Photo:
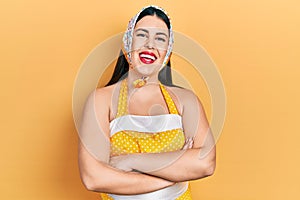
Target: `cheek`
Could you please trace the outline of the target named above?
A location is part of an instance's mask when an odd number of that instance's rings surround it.
[[[159,50],[160,58],[160,60],[164,60],[165,57],[167,52],[166,50]]]
[[[132,51],[131,55],[132,63],[135,64],[137,63],[139,59],[139,55],[138,55],[137,51]]]
[[[138,51],[141,47],[141,42],[136,40],[132,42],[131,56],[132,62],[132,63],[136,63],[139,58],[139,56],[137,52],[137,49]]]
[[[159,40],[156,44],[158,50],[161,51],[167,51],[168,49],[168,42],[159,42]]]
[[[140,49],[144,46],[145,42],[144,39],[134,39],[132,42],[132,51],[134,51]]]

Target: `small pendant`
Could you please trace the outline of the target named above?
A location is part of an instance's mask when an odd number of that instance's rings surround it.
[[[143,77],[140,79],[138,79],[133,82],[133,84],[135,88],[139,88],[143,86],[147,83],[147,79],[146,81],[147,77]]]

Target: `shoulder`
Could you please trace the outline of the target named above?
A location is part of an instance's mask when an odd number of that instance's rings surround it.
[[[111,96],[113,86],[111,86],[113,85],[104,87],[100,88],[96,88],[94,91],[94,94],[96,98],[101,98],[99,97],[104,98],[109,98],[110,94]]]
[[[192,90],[184,88],[176,87],[165,86],[169,92],[170,91],[173,95],[175,95],[178,100],[183,103],[190,103],[190,102],[195,100],[199,98],[197,96]]]
[[[116,86],[116,84],[114,84],[112,85],[100,88],[97,88],[91,92],[90,93],[86,101],[86,104],[94,105],[98,108],[102,108],[107,107],[109,106],[111,101],[113,92]]]
[[[201,110],[203,109],[202,103],[201,102],[199,98],[192,90],[184,88],[176,87],[164,86],[170,91],[170,95],[173,97],[173,95],[178,102],[182,109],[182,111],[184,110],[188,110],[197,108]]]

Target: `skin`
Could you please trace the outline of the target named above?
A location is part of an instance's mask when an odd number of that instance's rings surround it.
[[[155,77],[155,73],[157,73],[166,54],[168,46],[168,39],[169,35],[167,26],[164,22],[155,16],[146,16],[139,21],[136,25],[133,35],[132,51],[131,53],[132,57],[132,61],[130,64],[134,72],[138,72],[135,74],[141,74]],[[138,54],[144,51],[152,52],[157,58],[153,64],[145,64],[141,61]],[[158,19],[153,21],[152,18]]]
[[[182,118],[185,135],[194,136],[194,142],[185,145],[193,148],[174,152],[155,154],[137,154],[113,157],[108,161],[98,161],[86,150],[81,142],[79,142],[79,168],[81,177],[84,184],[87,189],[92,191],[128,195],[145,193],[155,191],[172,185],[176,182],[199,179],[212,175],[215,168],[216,151],[212,135],[209,131],[209,125],[202,105],[198,98],[192,91],[185,89],[165,86],[172,98]],[[136,24],[133,42],[132,63],[130,63],[130,68],[128,76],[128,84],[143,76],[149,76],[146,86],[136,89],[130,83],[128,87],[128,110],[130,114],[139,115],[157,115],[169,113],[158,84],[158,72],[166,54],[166,50],[168,43],[163,44],[157,41],[157,33],[166,33],[168,37],[168,30],[166,25],[161,19],[156,16],[145,16]],[[95,106],[98,122],[107,138],[109,138],[109,122],[115,118],[117,109],[120,84],[119,83],[95,90]],[[173,156],[178,157],[175,161],[162,167],[158,163],[150,167],[158,170],[145,170],[145,163],[149,165],[149,159],[158,159],[165,160]],[[139,58],[139,53],[145,50],[150,51],[157,57],[154,63],[147,65],[143,64]],[[145,30],[149,32],[146,38],[137,35]],[[204,154],[206,155],[199,158],[200,152],[208,152]],[[199,116],[199,120],[195,120],[195,114]],[[144,172],[145,173],[138,173],[133,170]]]
[[[132,60],[130,64],[130,70],[128,74],[128,82],[130,83],[137,79],[141,78],[141,76],[149,76],[148,82],[158,83],[158,73],[167,52],[168,44],[168,36],[169,38],[168,28],[164,21],[156,16],[145,16],[139,21],[137,23],[134,30],[132,46],[132,50],[131,54]],[[156,58],[155,62],[151,64],[145,64],[140,61],[139,54],[144,51],[147,51],[155,54]],[[133,84],[129,84],[128,89],[130,95],[134,89]],[[146,94],[146,91],[142,92]]]

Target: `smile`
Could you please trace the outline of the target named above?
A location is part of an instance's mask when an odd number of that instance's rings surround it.
[[[139,56],[139,57],[142,63],[143,62],[145,64],[150,64],[154,63],[157,58],[154,53],[148,52],[149,51],[144,51],[140,53]]]

